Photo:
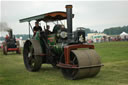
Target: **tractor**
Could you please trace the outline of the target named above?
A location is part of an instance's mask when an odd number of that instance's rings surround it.
[[[3,43],[3,54],[6,55],[7,55],[8,52],[14,52],[14,51],[18,54],[22,53],[21,52],[20,49],[20,45],[18,40],[17,42],[14,35],[13,37],[13,34],[12,29],[9,29],[8,31],[7,29],[9,36],[7,35],[4,42]]]
[[[93,45],[86,43],[85,36],[85,30],[80,28],[79,28],[75,31],[73,31],[72,26],[72,19],[74,18],[74,14],[72,14],[72,5],[66,5],[65,8],[66,8],[66,12],[62,11],[56,11],[43,14],[26,18],[20,19],[20,23],[24,22],[28,22],[29,28],[29,34],[30,36],[30,31],[32,28],[32,26],[30,22],[34,20],[40,22],[42,21],[46,23],[45,25],[52,22],[55,24],[51,33],[49,34],[48,35],[45,31],[46,26],[44,26],[44,30],[42,31],[37,31],[35,35],[27,40],[26,41],[24,45],[23,52],[23,58],[26,69],[31,72],[36,72],[40,70],[42,64],[51,64],[53,67],[61,69],[61,71],[63,75],[66,79],[76,80],[77,79],[92,77],[96,76],[100,71],[101,66],[104,66],[101,64],[100,57],[96,52],[94,49],[94,45]],[[64,24],[61,22],[66,19],[67,27],[64,27]]]

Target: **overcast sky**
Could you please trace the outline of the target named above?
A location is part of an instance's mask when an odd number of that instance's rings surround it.
[[[60,1],[62,2],[56,1],[18,1],[1,1],[1,22],[7,22],[9,26],[10,27],[12,28],[15,34],[24,34],[28,33],[28,24],[27,22],[23,23],[19,23],[19,19],[41,14],[53,11],[65,11],[65,5],[68,4],[72,4],[73,6],[73,12],[75,15],[74,19],[73,20],[73,29],[76,29],[76,27],[83,27],[90,28],[94,30],[102,31],[106,28],[120,26],[128,25],[128,1],[89,1]],[[42,25],[44,25],[43,23]]]

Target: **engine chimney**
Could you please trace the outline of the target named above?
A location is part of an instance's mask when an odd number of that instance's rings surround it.
[[[11,29],[7,32],[9,32],[9,37],[12,38],[13,36],[12,29]]]
[[[68,36],[68,40],[71,40],[72,38],[72,17],[73,19],[72,10],[72,5],[66,5],[66,9],[67,17],[67,28]]]

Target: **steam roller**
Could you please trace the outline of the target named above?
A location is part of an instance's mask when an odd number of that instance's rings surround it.
[[[71,64],[75,67],[70,68],[70,67],[68,68],[64,67],[66,68],[62,68],[62,72],[65,77],[69,79],[78,79],[82,78],[93,77],[99,73],[101,66],[100,57],[96,52],[96,51],[92,49],[87,49],[89,50],[72,50],[70,56],[70,64]]]
[[[74,18],[74,14],[72,14],[72,5],[66,5],[66,12],[61,11],[57,11],[43,14],[26,18],[22,19],[20,19],[20,22],[25,22],[27,21],[29,25],[29,31],[31,27],[32,27],[30,21],[35,20],[39,23],[40,21],[44,21],[46,24],[43,31],[34,31],[34,33],[33,37],[27,40],[26,41],[24,45],[23,52],[23,57],[25,66],[28,71],[35,72],[40,70],[42,64],[50,64],[55,68],[60,68],[63,75],[66,79],[70,79],[74,80],[84,78],[93,77],[97,75],[100,71],[101,66],[104,66],[101,64],[100,57],[96,52],[94,49],[95,48],[94,45],[90,44],[87,43],[85,38],[86,32],[85,33],[85,28],[81,27],[79,27],[74,31],[72,31],[72,18]],[[54,22],[55,26],[53,28],[52,32],[48,33],[46,30],[48,22]],[[68,21],[67,22],[67,26],[66,28],[62,22],[64,20]],[[59,22],[60,20],[61,24],[57,22]]]
[[[10,36],[6,35],[5,40],[2,44],[3,44],[3,54],[6,55],[9,53],[7,52],[17,52],[15,53],[20,54],[21,53],[20,49],[20,45],[18,40],[17,42],[14,35],[13,36],[13,31],[13,30],[11,29],[7,30],[7,31],[9,35]]]

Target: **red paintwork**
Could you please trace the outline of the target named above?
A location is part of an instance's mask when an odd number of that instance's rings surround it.
[[[46,56],[46,54],[41,54],[38,56]]]
[[[73,65],[69,64],[60,63],[56,65],[59,67],[64,68],[73,68],[77,69],[79,67],[77,65]]]
[[[81,44],[77,44],[73,45],[69,45],[64,47],[64,52],[65,60],[65,64],[69,64],[70,62],[70,58],[69,60],[70,55],[70,51],[74,49],[81,48],[85,48],[94,49],[94,45]]]
[[[6,50],[11,51],[16,51],[20,49],[18,48],[9,48]]]

